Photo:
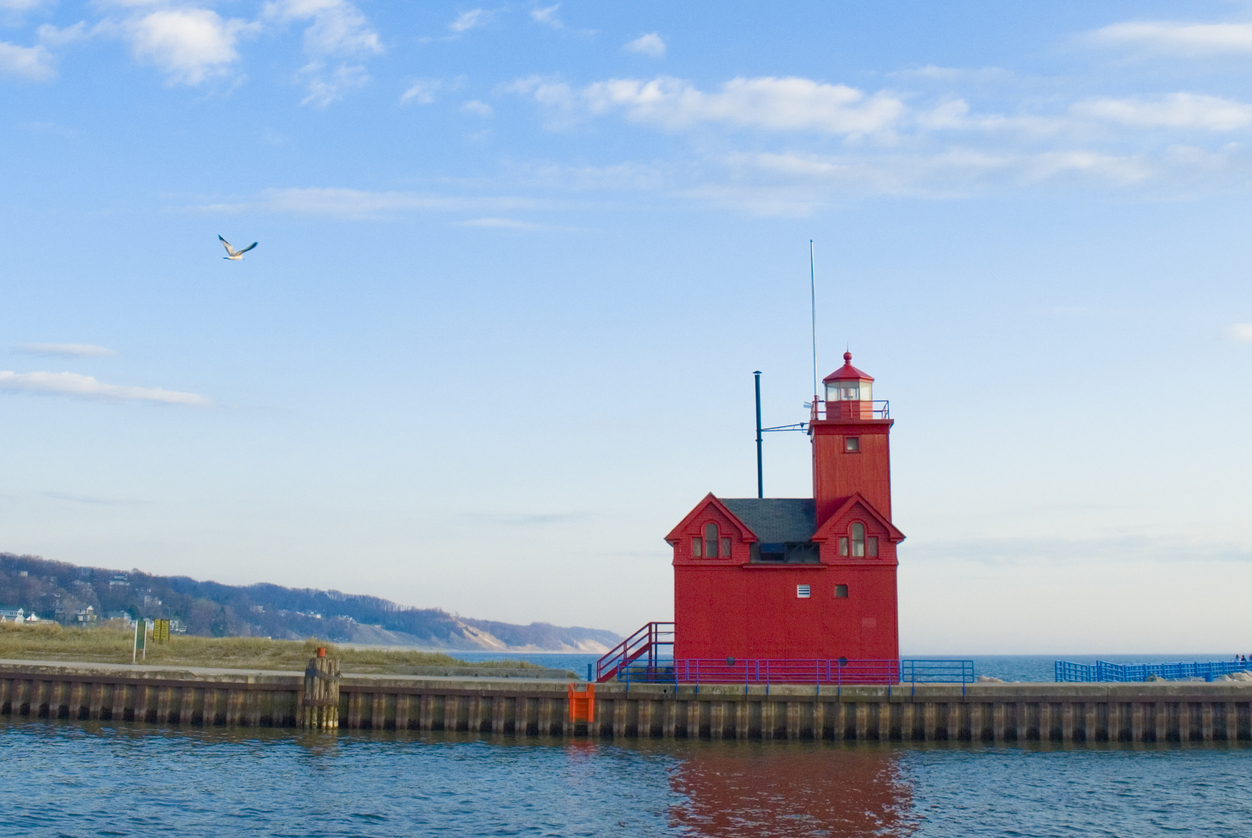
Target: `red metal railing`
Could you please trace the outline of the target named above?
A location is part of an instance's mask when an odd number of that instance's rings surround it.
[[[851,419],[859,420],[882,419],[890,419],[888,400],[859,401],[854,400],[842,401],[815,400],[812,404],[811,421]]]
[[[654,621],[647,624],[598,660],[595,665],[594,680],[598,682],[604,682],[615,678],[625,669],[642,658],[646,659],[646,669],[657,670],[660,660],[672,658],[673,640],[674,635],[673,622],[658,622]],[[662,650],[668,648],[668,654],[661,654]]]

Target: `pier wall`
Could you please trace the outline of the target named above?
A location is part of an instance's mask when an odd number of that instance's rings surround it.
[[[594,721],[570,721],[566,681],[546,680],[358,675],[344,674],[339,685],[339,727],[348,729],[453,730],[499,734],[627,739],[632,738],[775,739],[1014,742],[1252,742],[1252,683],[1158,682],[1138,684],[991,684],[882,687],[772,686],[700,686],[597,684]],[[0,661],[0,716],[132,721],[184,726],[300,727],[302,723],[303,673],[168,668]]]

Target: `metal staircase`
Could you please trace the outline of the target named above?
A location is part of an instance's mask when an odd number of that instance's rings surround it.
[[[616,679],[629,670],[629,676],[631,681],[664,680],[673,681],[673,666],[674,622],[650,622],[640,629],[598,660],[595,665],[594,680],[600,683]]]

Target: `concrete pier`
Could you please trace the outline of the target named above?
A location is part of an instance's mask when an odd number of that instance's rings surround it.
[[[638,738],[770,739],[1015,742],[1252,742],[1252,683],[1157,682],[1137,684],[978,684],[881,687],[773,686],[700,686],[596,684],[594,722],[570,722],[566,681],[516,678],[427,677],[343,674],[339,686],[338,726],[348,729],[455,730],[497,734],[625,739]],[[0,716],[131,721],[190,726],[303,727],[304,673],[17,661],[0,661]]]

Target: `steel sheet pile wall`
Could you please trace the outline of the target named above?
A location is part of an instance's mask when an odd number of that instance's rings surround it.
[[[1239,683],[1061,684],[980,684],[961,686],[873,687],[770,687],[701,686],[597,684],[594,724],[570,721],[566,682],[516,679],[412,678],[344,674],[340,683],[339,725],[348,729],[453,730],[498,734],[644,738],[714,738],[1022,742],[1045,741],[1084,742],[1252,741],[1252,685]],[[84,664],[35,665],[0,662],[0,713],[8,716],[154,722],[167,725],[300,727],[304,680],[303,673],[147,670]]]

